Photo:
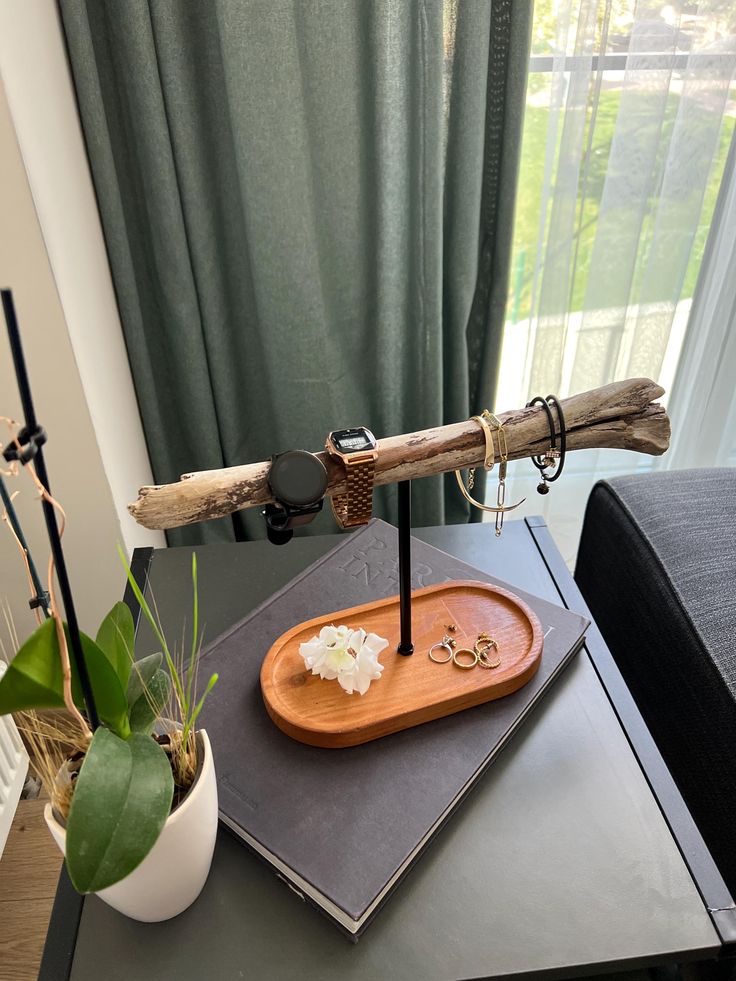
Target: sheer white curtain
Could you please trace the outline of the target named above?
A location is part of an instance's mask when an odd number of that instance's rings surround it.
[[[673,434],[670,452],[663,459],[673,468],[696,466],[736,466],[736,136],[732,141],[692,304],[686,338],[672,392],[671,407]]]
[[[694,291],[734,129],[736,94],[731,88],[736,66],[736,3],[713,0],[664,4],[653,0],[538,0],[515,228],[515,261],[496,408],[501,410],[523,404],[531,395],[567,395],[629,376],[644,375],[658,379],[670,392],[680,360]],[[570,456],[564,477],[544,499],[534,493],[538,477],[529,463],[515,464],[507,498],[527,496],[524,513],[544,513],[568,560],[573,560],[586,497],[598,476],[653,467],[651,459],[613,451],[591,451]],[[688,399],[685,384],[678,386],[680,402]],[[690,465],[686,456],[677,455],[678,466]]]

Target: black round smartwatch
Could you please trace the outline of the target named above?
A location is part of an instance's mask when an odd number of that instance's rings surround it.
[[[306,450],[291,450],[272,457],[267,481],[275,502],[266,505],[262,513],[265,518],[268,538],[274,544],[285,544],[293,537],[293,528],[308,524],[321,511],[329,477],[324,465],[318,457]]]

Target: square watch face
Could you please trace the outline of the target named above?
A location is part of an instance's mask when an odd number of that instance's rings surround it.
[[[348,454],[374,448],[375,443],[368,431],[362,428],[334,431],[331,435],[332,442],[339,451],[339,452]]]

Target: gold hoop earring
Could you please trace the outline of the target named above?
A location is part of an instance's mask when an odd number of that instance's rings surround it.
[[[479,653],[478,666],[485,669],[493,669],[499,667],[501,663],[501,658],[497,655],[492,662],[488,656],[489,647],[483,651]]]

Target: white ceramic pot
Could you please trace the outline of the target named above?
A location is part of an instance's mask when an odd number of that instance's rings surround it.
[[[138,867],[122,880],[96,894],[109,905],[130,918],[145,922],[155,922],[170,919],[187,909],[199,895],[207,879],[214,850],[218,821],[217,785],[211,747],[206,732],[202,729],[199,734],[204,752],[201,769],[198,778],[184,800],[168,818],[156,843]],[[53,818],[51,804],[46,804],[44,815],[48,827],[61,851],[65,852],[66,829]]]

